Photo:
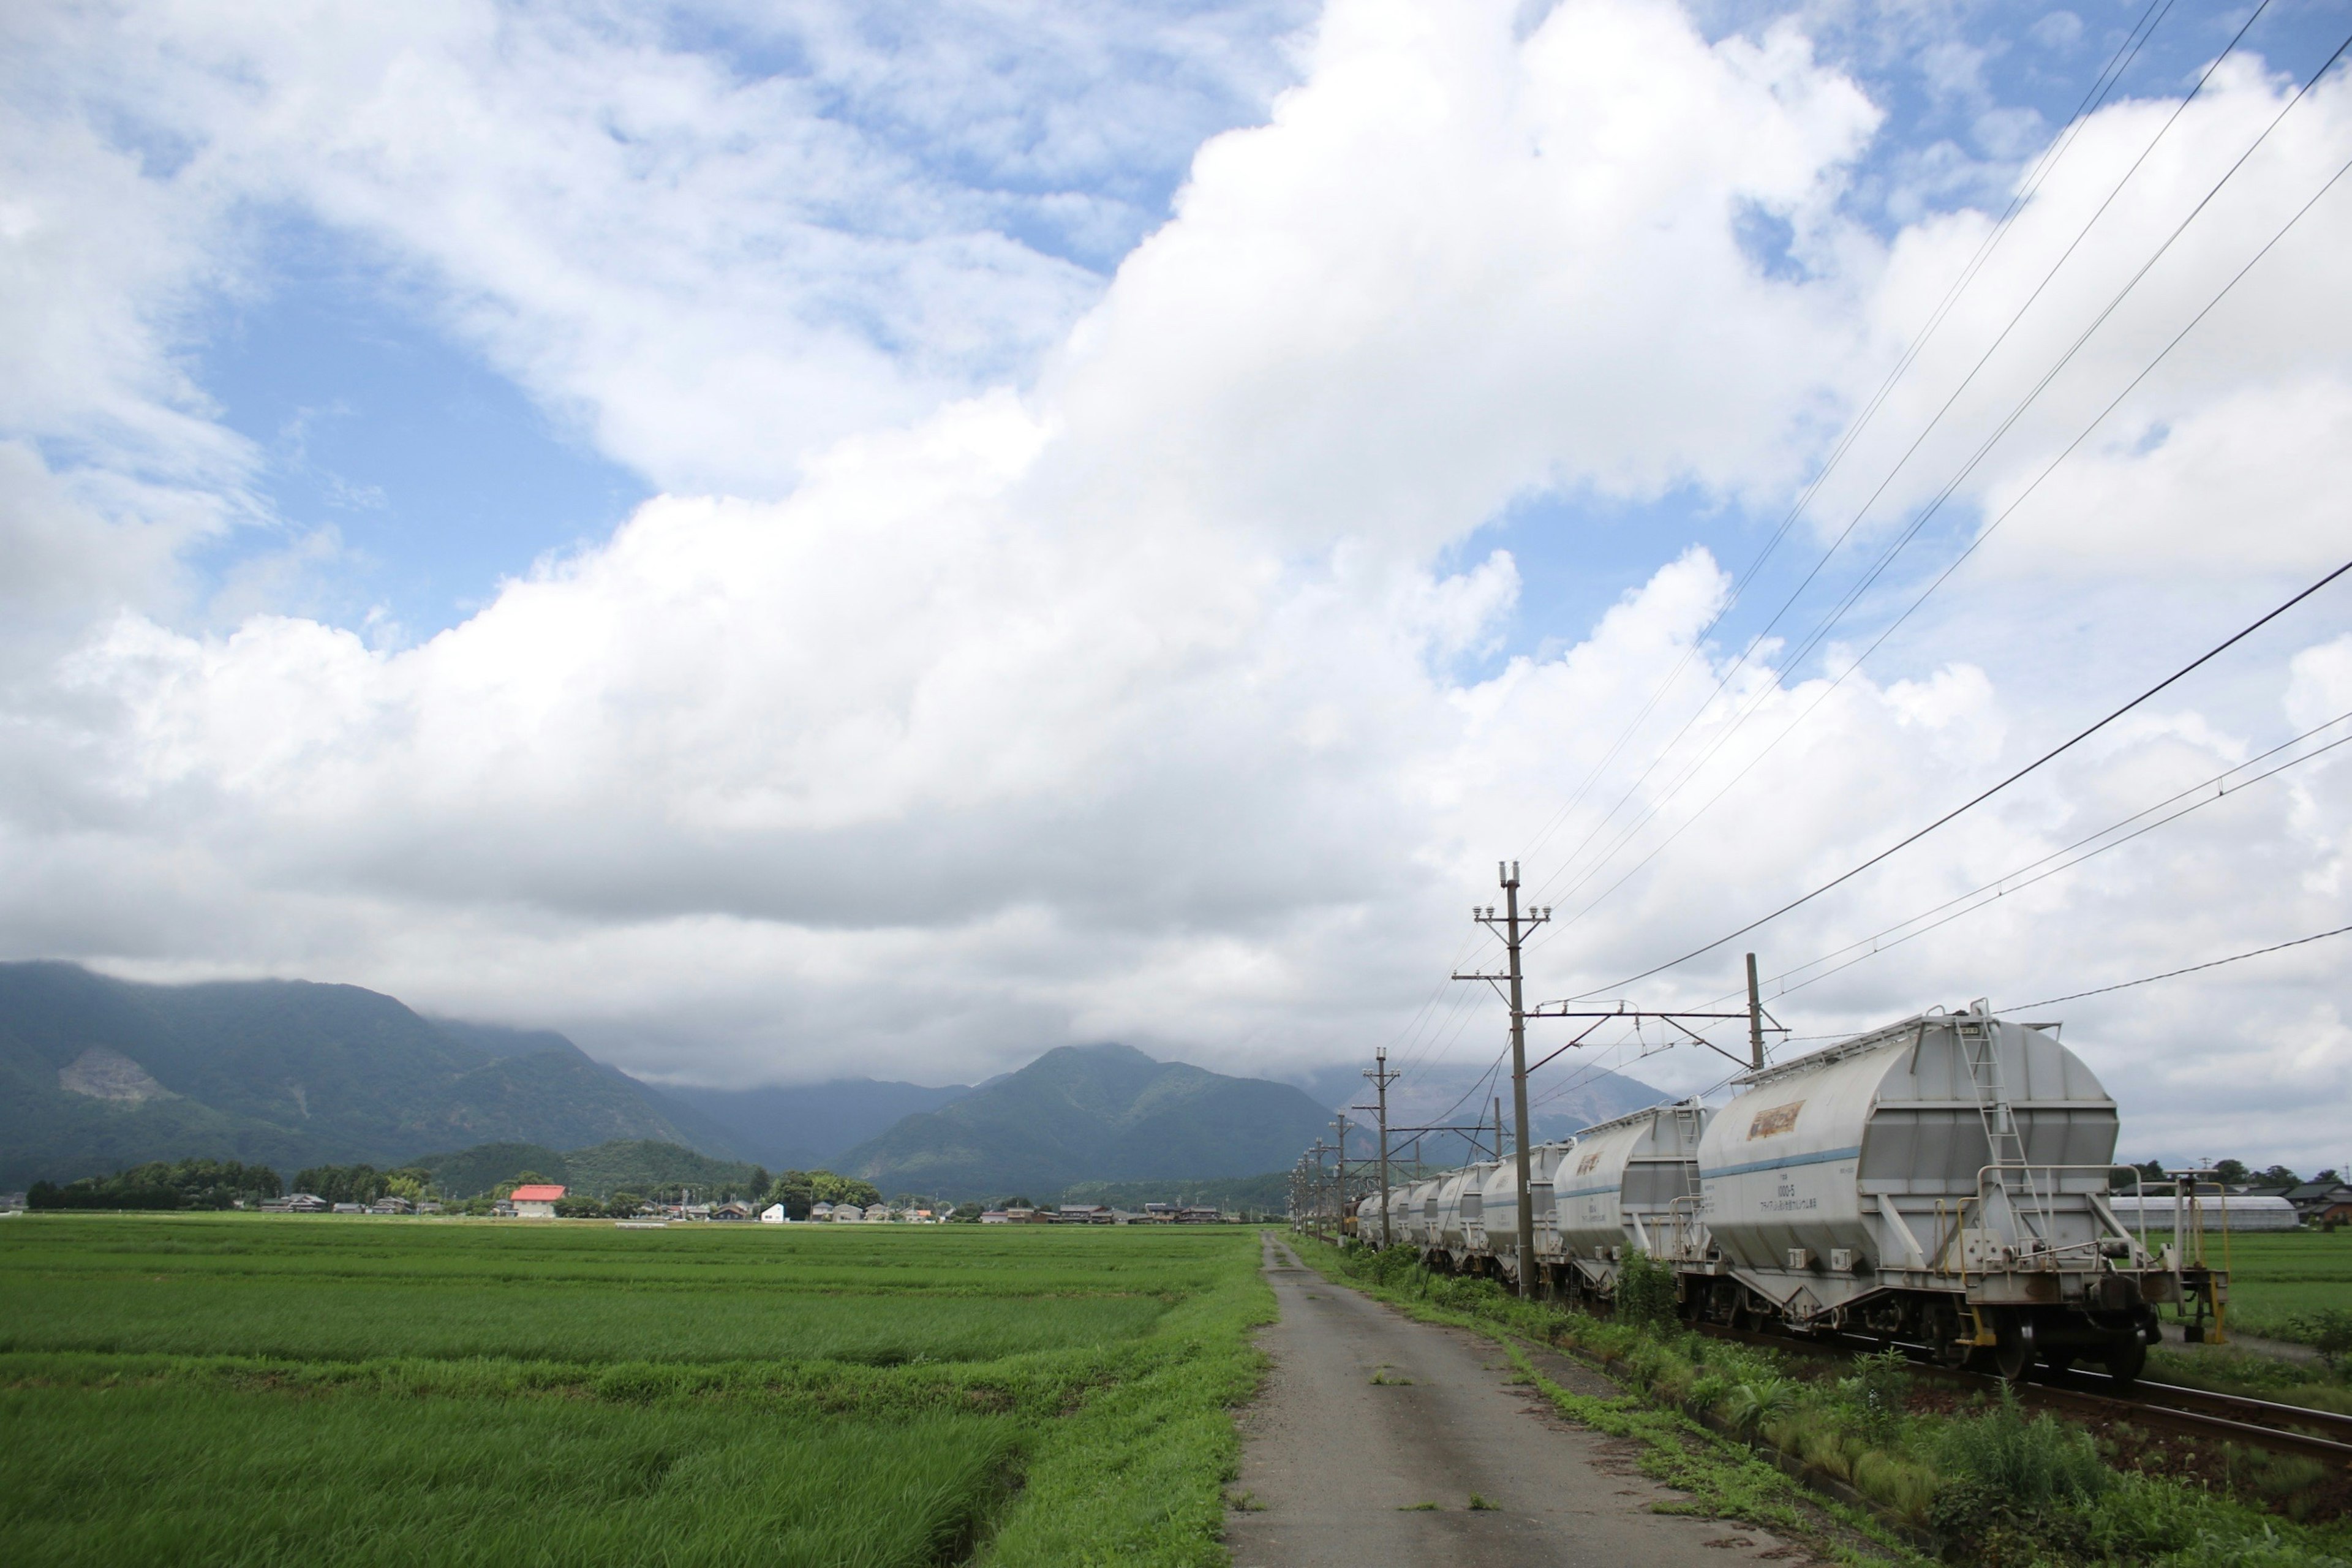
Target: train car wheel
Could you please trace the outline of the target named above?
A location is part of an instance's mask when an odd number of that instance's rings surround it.
[[[2031,1343],[2011,1326],[2004,1325],[1992,1353],[1993,1367],[2003,1381],[2013,1383],[2020,1380],[2032,1363],[2033,1355]]]
[[[2052,1372],[2062,1373],[2069,1370],[2076,1358],[2077,1353],[2074,1349],[2047,1352],[2042,1358],[2044,1363]]]
[[[2147,1344],[2140,1336],[2135,1334],[2111,1342],[2105,1354],[2104,1364],[2110,1376],[2119,1384],[2128,1384],[2136,1380],[2145,1368],[2147,1352]]]

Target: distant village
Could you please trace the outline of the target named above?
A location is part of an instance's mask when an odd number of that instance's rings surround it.
[[[815,1203],[803,1220],[793,1220],[781,1201],[760,1208],[740,1198],[710,1203],[645,1203],[635,1211],[634,1223],[704,1222],[786,1224],[941,1224],[960,1221],[992,1225],[1099,1225],[1241,1223],[1242,1215],[1207,1205],[1148,1203],[1137,1212],[1098,1205],[983,1208],[974,1215],[953,1209],[898,1205]],[[369,1204],[334,1203],[312,1194],[298,1192],[258,1202],[254,1207],[270,1213],[400,1215],[442,1214],[443,1203],[387,1194]],[[520,1184],[493,1204],[493,1216],[524,1219],[555,1219],[568,1194],[563,1184]]]

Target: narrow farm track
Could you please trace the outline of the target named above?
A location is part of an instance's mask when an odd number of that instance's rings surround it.
[[[1682,1497],[1640,1474],[1632,1446],[1565,1422],[1522,1385],[1491,1341],[1463,1331],[1419,1322],[1306,1268],[1284,1243],[1268,1236],[1263,1263],[1281,1311],[1261,1340],[1275,1363],[1265,1391],[1241,1419],[1245,1448],[1225,1538],[1239,1568],[1532,1568],[1601,1562],[1642,1563],[1643,1568],[1720,1568],[1741,1562],[1811,1562],[1811,1552],[1755,1528],[1648,1511]],[[1614,1392],[1587,1373],[1596,1393]]]
[[[2016,1388],[2022,1403],[2078,1417],[2129,1422],[2197,1436],[2218,1437],[2271,1450],[2305,1455],[2342,1468],[2352,1468],[2352,1416],[2242,1396],[2141,1380],[2121,1389],[2105,1373],[2073,1369],[2061,1372],[2037,1365]],[[1843,1357],[1883,1349],[1881,1342],[1849,1336],[1799,1337],[1700,1324],[1703,1333],[1802,1352]],[[1922,1347],[1904,1345],[1923,1376],[1957,1386],[1991,1389],[2000,1381],[1991,1374],[1934,1365]]]

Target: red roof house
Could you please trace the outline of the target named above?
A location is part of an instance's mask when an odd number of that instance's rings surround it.
[[[555,1217],[554,1204],[565,1196],[566,1188],[561,1184],[529,1184],[517,1186],[509,1197],[517,1217]]]

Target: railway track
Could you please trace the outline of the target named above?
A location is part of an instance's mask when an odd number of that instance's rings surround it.
[[[2035,1366],[2015,1388],[2024,1404],[2058,1412],[2118,1421],[2186,1436],[2225,1439],[2275,1451],[2301,1454],[2352,1472],[2352,1416],[2252,1398],[2142,1380],[2120,1387],[2105,1373]],[[1711,1336],[1813,1354],[1850,1357],[1887,1349],[1887,1342],[1851,1335],[1795,1336],[1707,1325],[1699,1330]],[[1927,1378],[1950,1385],[1989,1390],[2001,1384],[1997,1375],[1935,1364],[1925,1347],[1896,1342]]]

